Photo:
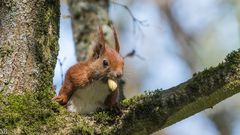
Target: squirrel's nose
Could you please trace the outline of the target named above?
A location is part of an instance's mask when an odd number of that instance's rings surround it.
[[[116,77],[119,78],[123,77],[122,76],[122,74],[123,73],[120,72],[116,73]]]

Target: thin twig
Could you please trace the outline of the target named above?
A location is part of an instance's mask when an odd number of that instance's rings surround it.
[[[64,75],[63,74],[63,70],[62,65],[63,67],[64,62],[66,59],[66,58],[65,56],[62,62],[60,58],[57,58],[58,61],[60,66],[61,78],[61,85],[63,85],[63,81]]]
[[[144,61],[145,59],[145,58],[138,54],[137,54],[135,49],[132,50],[132,51],[126,54],[127,55],[123,57],[125,58],[130,57],[134,57],[135,56],[140,59]]]
[[[129,14],[131,17],[133,21],[133,31],[135,34],[137,29],[140,30],[141,30],[141,27],[140,26],[148,27],[149,25],[147,22],[147,20],[141,20],[134,16],[134,15],[127,5],[122,4],[114,1],[110,1],[114,4],[120,6],[126,9]]]
[[[62,18],[65,19],[71,19],[71,15],[63,15]]]
[[[137,29],[142,36],[143,34],[143,29],[142,31],[141,26],[147,27],[150,25],[147,22],[147,20],[141,20],[134,16],[134,15],[128,6],[114,1],[110,1],[114,4],[122,7],[125,8],[131,17],[133,21],[133,33],[137,34],[136,33]],[[145,58],[144,58],[138,54],[136,54],[136,49],[133,49],[131,52],[127,53],[125,57],[124,58],[130,57],[134,57],[135,56],[140,59],[143,60],[145,60]],[[142,39],[141,37],[140,39]]]

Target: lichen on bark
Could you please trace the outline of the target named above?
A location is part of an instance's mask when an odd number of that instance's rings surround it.
[[[53,70],[56,62],[56,58],[58,50],[59,18],[60,13],[59,8],[59,4],[60,4],[58,0],[53,1],[45,0],[25,0],[21,1],[15,0],[5,0],[0,2],[0,19],[0,25],[0,91],[6,94],[9,93],[22,93],[27,90],[32,91],[47,89],[50,89],[53,75]]]

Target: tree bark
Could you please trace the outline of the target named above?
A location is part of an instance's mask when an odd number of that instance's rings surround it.
[[[96,31],[98,27],[99,26],[103,26],[104,30],[105,29],[109,26],[106,25],[110,23],[110,21],[108,15],[108,9],[109,1],[107,0],[68,0],[68,3],[72,19],[72,25],[75,44],[76,48],[77,60],[80,61],[86,60],[91,53],[92,48],[91,47],[95,44],[94,40],[96,36]]]
[[[52,84],[53,72],[56,61],[57,52],[58,52],[59,17],[60,13],[59,8],[59,1],[57,0],[49,1],[51,0],[2,0],[0,3],[0,72],[0,92],[6,93],[22,93],[26,91],[33,91],[46,89],[50,88]]]

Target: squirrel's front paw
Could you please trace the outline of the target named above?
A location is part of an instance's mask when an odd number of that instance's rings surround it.
[[[54,100],[60,104],[62,105],[66,105],[68,101],[67,97],[65,96],[61,96],[63,95],[59,96],[56,96],[52,99]]]

